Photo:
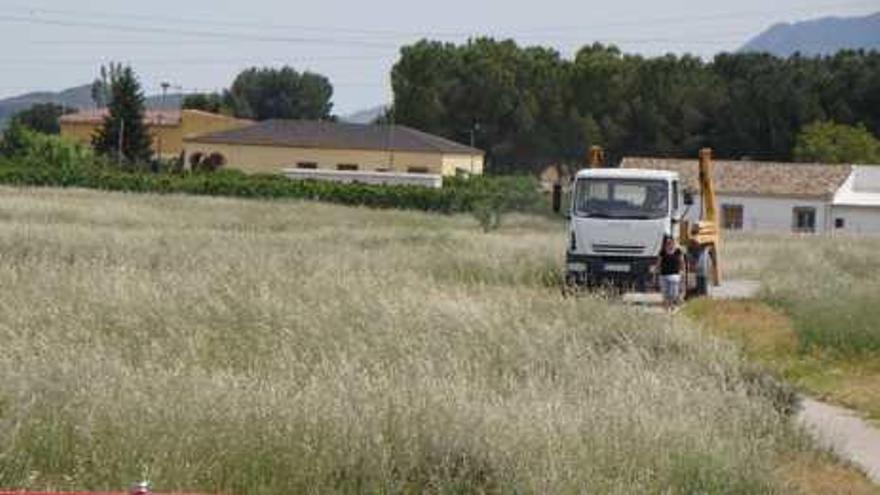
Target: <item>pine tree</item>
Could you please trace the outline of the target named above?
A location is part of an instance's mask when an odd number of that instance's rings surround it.
[[[142,163],[147,161],[152,157],[151,139],[144,121],[144,96],[138,80],[131,67],[125,66],[110,82],[110,88],[112,97],[109,103],[109,113],[105,118],[103,124],[92,138],[93,147],[98,153],[131,163]]]

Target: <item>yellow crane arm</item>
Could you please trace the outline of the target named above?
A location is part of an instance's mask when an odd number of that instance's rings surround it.
[[[702,148],[699,154],[699,182],[701,191],[702,207],[701,221],[719,225],[719,218],[717,200],[712,171],[712,150],[709,148]]]
[[[681,237],[683,242],[699,245],[701,247],[707,249],[712,262],[712,277],[715,285],[719,285],[721,281],[721,273],[719,259],[720,240],[721,234],[719,212],[712,168],[712,150],[708,148],[700,149],[699,158],[699,182],[701,202],[701,213],[700,220],[692,225],[685,224]]]

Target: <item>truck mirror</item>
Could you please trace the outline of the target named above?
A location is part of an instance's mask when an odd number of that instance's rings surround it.
[[[562,188],[561,184],[557,183],[553,185],[552,192],[552,208],[554,213],[559,213],[561,209],[562,193]]]
[[[689,190],[685,190],[683,196],[683,201],[685,206],[692,206],[694,203],[694,197],[693,192]]]

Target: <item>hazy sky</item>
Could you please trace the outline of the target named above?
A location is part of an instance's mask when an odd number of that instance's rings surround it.
[[[880,10],[880,0],[737,0],[579,0],[502,1],[450,0],[423,2],[400,0],[373,0],[354,2],[335,0],[288,1],[278,0],[247,0],[232,2],[209,0],[152,0],[148,2],[43,0],[0,0],[0,98],[35,90],[57,90],[92,81],[101,63],[112,60],[130,62],[140,76],[148,93],[158,93],[160,81],[168,81],[179,91],[216,90],[227,86],[239,70],[254,65],[289,65],[326,74],[335,86],[334,113],[343,114],[390,101],[389,72],[400,46],[424,37],[461,42],[474,35],[510,36],[521,43],[554,46],[567,56],[583,45],[595,41],[616,43],[625,51],[650,55],[687,52],[708,57],[720,51],[731,51],[771,24],[832,15],[860,15]]]

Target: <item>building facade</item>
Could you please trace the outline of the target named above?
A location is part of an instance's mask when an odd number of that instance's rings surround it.
[[[853,166],[852,172],[843,185],[835,194],[831,207],[835,231],[859,234],[864,233],[880,233],[880,166],[858,166]]]
[[[862,234],[880,234],[880,167],[865,166],[737,161],[714,161],[713,170],[722,227],[728,230],[807,233]],[[698,192],[698,164],[696,160],[645,158],[624,158],[621,167],[668,170],[678,172],[686,188]],[[686,215],[691,221],[701,216],[699,194],[694,194],[694,205]]]
[[[483,151],[404,126],[355,124],[319,121],[281,120],[269,120],[241,128],[189,137],[184,140],[186,166],[194,166],[209,156],[225,167],[238,169],[250,173],[284,173],[288,169],[321,170],[347,172],[377,172],[442,175],[447,176],[458,174],[483,174],[484,156]]]
[[[252,121],[196,110],[184,109],[186,110],[160,111],[152,110],[145,112],[144,119],[152,139],[152,147],[155,153],[166,159],[179,157],[184,149],[184,137],[231,129],[251,125]],[[90,147],[92,138],[108,114],[107,109],[92,110],[65,115],[60,118],[61,135]]]

